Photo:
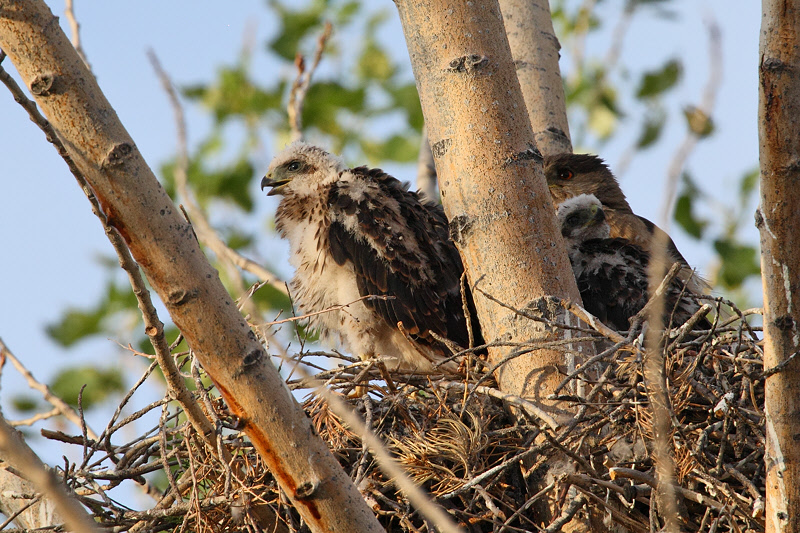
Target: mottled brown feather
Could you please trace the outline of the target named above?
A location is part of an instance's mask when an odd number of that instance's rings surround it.
[[[636,244],[651,254],[656,235],[665,234],[669,263],[678,262],[684,266],[679,276],[696,292],[707,292],[709,287],[692,269],[671,238],[653,223],[633,212],[616,178],[606,164],[599,157],[589,154],[573,154],[567,153],[544,157],[543,166],[545,175],[555,206],[568,199],[583,194],[593,194],[602,204],[610,230],[610,238],[621,238]]]

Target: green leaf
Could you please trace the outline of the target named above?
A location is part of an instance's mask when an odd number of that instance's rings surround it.
[[[344,135],[345,131],[339,122],[339,114],[341,110],[347,110],[353,113],[359,113],[364,109],[365,97],[366,92],[364,87],[349,89],[336,82],[322,82],[311,85],[307,94],[303,114],[303,124],[307,127],[313,126],[328,134],[338,136]]]
[[[259,87],[252,81],[245,66],[239,65],[234,67],[223,67],[217,73],[217,78],[212,85],[204,86],[193,86],[182,89],[183,94],[192,99],[199,100],[214,114],[216,121],[220,123],[233,116],[250,117],[258,118],[269,110],[283,110],[282,97],[288,80],[281,80],[276,87],[270,90],[266,90]]]
[[[57,343],[64,347],[69,347],[86,337],[97,334],[102,330],[101,322],[105,315],[105,310],[101,307],[87,311],[69,307],[58,322],[46,326],[46,332],[49,337]]]
[[[740,287],[746,278],[752,275],[760,275],[760,266],[757,247],[741,244],[736,242],[732,239],[719,239],[714,242],[714,247],[719,255],[721,263],[719,273],[719,279],[723,286],[728,289],[734,289]]]
[[[674,59],[669,61],[659,70],[647,72],[643,76],[636,94],[637,98],[644,99],[655,97],[670,89],[676,85],[682,74],[682,65],[679,60]]]
[[[12,405],[14,409],[22,413],[29,413],[35,411],[41,404],[37,397],[27,394],[22,394],[12,397]]]
[[[82,401],[83,408],[87,409],[102,402],[112,394],[124,392],[125,388],[121,371],[117,369],[100,369],[95,366],[72,367],[62,371],[58,374],[50,386],[53,392],[72,406],[78,406],[78,396],[82,386],[87,385],[83,392]]]
[[[650,146],[656,142],[660,137],[666,121],[666,116],[662,109],[660,112],[649,113],[645,119],[640,136],[636,144],[637,148],[642,149]]]
[[[253,300],[260,308],[270,310],[276,310],[291,311],[292,307],[292,303],[287,295],[270,285],[265,285],[257,290],[253,295]]]
[[[350,23],[358,12],[360,11],[361,3],[357,1],[350,1],[344,3],[338,10],[336,14],[336,22],[335,26],[342,27]]]
[[[701,239],[704,231],[708,225],[708,221],[699,219],[694,215],[693,211],[694,197],[688,193],[684,193],[678,199],[675,206],[674,219],[687,233],[696,239]]]
[[[370,141],[365,138],[361,139],[360,145],[365,155],[373,162],[378,162],[388,160],[403,162],[411,162],[416,160],[418,155],[420,143],[420,137],[417,135],[403,135],[395,134],[385,141],[381,142]]]
[[[760,173],[760,169],[756,168],[746,173],[741,179],[740,184],[740,204],[745,205],[749,199],[750,195],[755,191],[759,183]]]
[[[386,88],[393,99],[394,105],[403,109],[406,113],[409,125],[420,133],[424,124],[424,119],[415,82],[405,84],[392,86]]]
[[[107,318],[116,313],[125,310],[135,311],[138,303],[129,286],[118,287],[113,284],[109,284],[106,293],[98,304],[93,308],[85,309],[69,308],[58,322],[47,325],[46,332],[51,339],[64,347],[69,347],[86,337],[97,334],[105,330],[104,323]]]
[[[328,2],[317,0],[313,1],[305,10],[294,11],[286,8],[283,4],[275,0],[271,0],[270,4],[280,18],[281,28],[279,32],[268,44],[269,48],[283,58],[289,61],[293,60],[299,48],[300,42],[312,29],[320,25],[322,21],[322,15]]]
[[[192,158],[189,163],[188,178],[191,188],[201,205],[206,206],[213,200],[228,200],[247,212],[251,212],[254,206],[249,187],[250,182],[255,176],[255,170],[248,160],[241,158],[217,170],[207,170],[204,166],[208,158],[201,153]],[[164,184],[166,192],[174,197],[175,193],[174,173],[175,167],[175,162],[171,161],[161,166],[161,173],[164,179]]]
[[[386,82],[395,75],[396,69],[387,53],[379,46],[376,41],[370,39],[366,43],[358,60],[357,69],[357,73],[360,79],[365,80],[376,80],[379,82]]]

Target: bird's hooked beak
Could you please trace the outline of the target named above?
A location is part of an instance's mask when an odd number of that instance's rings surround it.
[[[589,207],[589,212],[590,214],[583,226],[588,227],[600,224],[604,222],[606,218],[604,211],[601,206],[600,206],[594,204]]]
[[[270,187],[271,189],[267,194],[267,196],[270,196],[278,194],[282,194],[281,189],[291,181],[291,178],[287,178],[283,177],[278,179],[274,179],[272,171],[262,178],[261,185],[262,192],[266,187]]]

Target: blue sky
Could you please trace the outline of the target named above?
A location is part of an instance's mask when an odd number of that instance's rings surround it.
[[[110,340],[98,339],[65,351],[46,338],[44,326],[56,320],[68,306],[89,306],[96,302],[107,281],[105,270],[98,265],[98,257],[113,253],[82,192],[55,151],[5,90],[0,88],[0,175],[4,184],[0,197],[0,303],[0,338],[45,382],[61,367],[81,362],[121,366],[137,377],[142,366]],[[211,80],[218,65],[233,62],[248,37],[260,48],[275,26],[261,0],[240,0],[221,9],[219,2],[177,0],[169,2],[77,2],[75,7],[82,26],[82,40],[98,82],[152,168],[156,169],[175,152],[175,133],[171,109],[144,52],[154,48],[166,70],[179,85]],[[717,134],[700,144],[689,161],[690,170],[705,190],[723,205],[734,202],[739,177],[758,163],[757,114],[759,2],[737,2],[735,6],[719,0],[706,2],[674,1],[678,17],[669,21],[646,15],[635,19],[625,40],[623,62],[634,68],[652,68],[661,64],[664,58],[676,56],[686,60],[683,82],[665,101],[671,111],[698,102],[708,69],[707,39],[703,17],[712,12],[722,29],[724,77],[714,116]],[[636,212],[657,221],[666,168],[684,132],[683,122],[672,119],[665,133],[667,141],[637,157],[620,180]],[[676,242],[689,261],[702,270],[711,258],[710,251],[673,229]],[[602,155],[613,167],[626,147],[634,140],[639,130],[631,129],[603,149]],[[8,413],[8,397],[26,388],[17,374],[7,368],[2,377],[0,403]],[[189,108],[189,142],[197,142],[209,128],[207,117]],[[383,34],[403,58],[405,53],[399,21],[392,20]],[[253,61],[261,80],[274,78],[276,66],[257,53]],[[285,245],[268,239],[259,251],[262,257],[285,254]],[[271,201],[259,201],[258,218],[264,228],[276,205]],[[608,31],[587,40],[588,51],[607,49]],[[255,163],[265,167],[277,146],[265,146]],[[412,168],[386,165],[402,179],[413,180]],[[601,14],[616,14],[622,2],[603,2],[599,7]],[[67,32],[62,2],[48,2]],[[50,461],[57,461],[64,449],[42,450]],[[748,226],[744,239],[757,243],[756,229]],[[100,412],[92,422],[101,429],[108,415]],[[393,11],[394,5],[388,1],[373,3]],[[567,49],[562,71],[569,71]],[[14,71],[7,58],[3,68]]]

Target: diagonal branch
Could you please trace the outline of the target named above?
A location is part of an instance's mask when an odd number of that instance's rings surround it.
[[[0,5],[0,46],[9,56],[62,141],[76,167],[81,171],[111,226],[115,228],[161,298],[175,323],[229,406],[274,477],[311,529],[382,532],[377,520],[324,443],[314,433],[310,421],[289,392],[261,344],[222,285],[218,274],[203,255],[193,232],[156,179],[131,138],[56,21],[50,9],[40,0],[1,0]]]

